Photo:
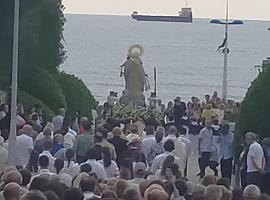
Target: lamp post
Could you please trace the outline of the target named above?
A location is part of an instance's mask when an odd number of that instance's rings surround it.
[[[219,51],[222,47],[223,48],[222,52],[224,53],[224,60],[223,71],[222,90],[222,98],[225,100],[227,100],[228,92],[227,93],[228,87],[228,82],[227,78],[228,68],[228,56],[229,52],[228,43],[228,26],[231,25],[236,25],[243,24],[243,22],[239,20],[235,20],[231,22],[229,22],[229,0],[227,0],[226,13],[226,17],[225,22],[220,21],[215,19],[210,21],[210,23],[216,24],[220,24],[225,25],[225,38],[223,42],[219,47],[218,49]]]
[[[9,145],[9,149],[8,164],[12,166],[15,162],[16,154],[15,150],[16,144],[16,132],[17,132],[16,128],[16,124],[17,104],[17,86],[18,66],[18,50],[19,30],[19,4],[20,4],[19,0],[14,0],[14,16],[13,37],[13,50],[12,71],[12,76],[11,97],[11,120],[10,124]]]

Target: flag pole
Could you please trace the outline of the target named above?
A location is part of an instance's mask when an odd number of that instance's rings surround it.
[[[156,67],[154,67],[154,89],[155,97],[157,97],[157,74]]]
[[[10,124],[9,145],[8,165],[14,165],[16,160],[15,161],[16,155],[15,149],[16,145],[16,139],[17,129],[16,125],[17,105],[17,86],[18,66],[18,61],[19,31],[19,7],[20,3],[19,0],[14,0],[14,17],[13,38],[13,50],[12,71],[12,76],[11,97],[11,119]]]
[[[228,24],[229,8],[229,0],[227,0],[226,16],[225,31],[225,39],[226,39],[224,51],[224,59],[223,76],[222,93],[222,98],[225,100],[227,100],[227,91],[228,85],[227,76],[228,60],[229,49],[228,48]]]

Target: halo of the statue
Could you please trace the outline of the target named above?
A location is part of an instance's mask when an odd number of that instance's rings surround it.
[[[137,44],[130,46],[128,50],[128,56],[131,57],[141,57],[143,55],[144,51],[143,47],[141,45]],[[137,51],[138,50],[140,51]]]

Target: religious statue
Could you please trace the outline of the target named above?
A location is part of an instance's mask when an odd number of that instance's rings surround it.
[[[128,53],[127,60],[121,67],[120,78],[124,75],[125,81],[125,88],[121,97],[120,100],[121,103],[126,105],[131,103],[131,104],[139,106],[145,106],[145,98],[143,93],[144,91],[149,89],[149,82],[147,76],[147,75],[144,70],[143,65],[141,58],[144,52],[142,46],[138,45],[133,45],[128,49]]]

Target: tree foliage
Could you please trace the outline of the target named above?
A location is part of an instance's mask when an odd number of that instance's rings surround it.
[[[247,92],[243,102],[242,103],[239,118],[237,124],[237,132],[238,130],[237,140],[238,144],[243,141],[245,133],[251,131],[257,134],[262,138],[270,136],[270,125],[269,121],[270,107],[270,65],[265,67],[264,69],[253,82]]]

